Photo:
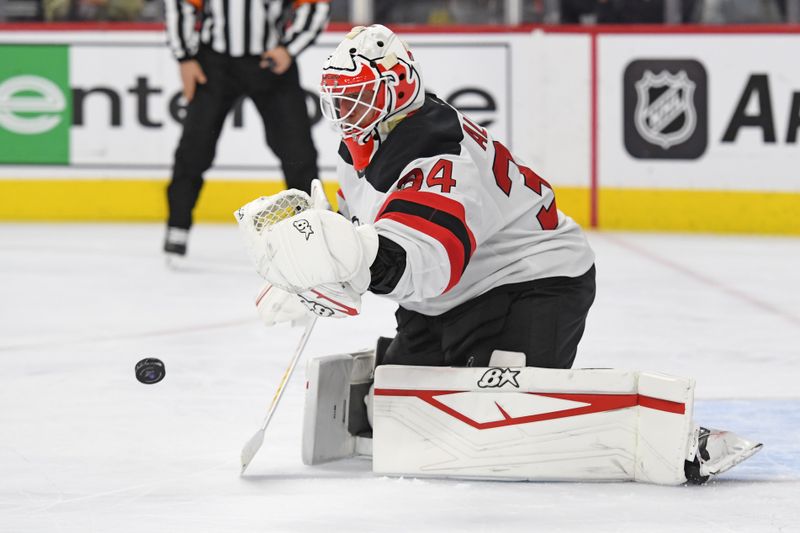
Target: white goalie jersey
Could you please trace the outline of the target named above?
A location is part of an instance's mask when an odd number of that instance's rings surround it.
[[[427,315],[438,315],[497,286],[559,276],[576,277],[585,273],[594,263],[594,255],[579,225],[558,209],[554,192],[548,183],[511,153],[503,143],[492,138],[488,131],[430,93],[423,107],[400,122],[381,144],[367,168],[361,172],[355,172],[349,152],[343,144],[340,149],[338,210],[355,223],[373,223],[378,233],[382,246],[373,267],[373,292],[385,294],[403,307]]]

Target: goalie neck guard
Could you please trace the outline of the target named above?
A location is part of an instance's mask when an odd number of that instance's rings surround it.
[[[355,170],[363,170],[368,165],[380,142],[402,118],[423,105],[425,96],[419,66],[407,46],[390,29],[378,24],[367,27],[359,26],[352,29],[325,63],[320,87],[321,112],[338,130],[353,159]]]

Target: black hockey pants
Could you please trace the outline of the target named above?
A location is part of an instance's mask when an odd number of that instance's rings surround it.
[[[584,330],[586,318],[595,296],[595,266],[578,278],[554,277],[498,287],[439,316],[427,316],[401,308],[396,311],[397,333],[383,354],[378,354],[377,364],[396,364],[438,366],[488,366],[490,355],[496,349],[525,353],[527,366],[551,368],[570,368],[574,361],[578,345]]]
[[[203,174],[212,165],[224,120],[240,97],[247,96],[253,101],[264,122],[267,143],[280,161],[287,186],[309,192],[311,180],[317,177],[317,153],[313,144],[304,92],[299,84],[298,69],[295,62],[281,77],[260,67],[258,55],[235,58],[217,53],[207,48],[201,48],[198,58],[207,79],[206,85],[198,85],[194,98],[188,105],[181,138],[176,151],[172,179],[167,190],[169,209],[168,226],[188,229],[192,223],[192,214],[203,184]]]

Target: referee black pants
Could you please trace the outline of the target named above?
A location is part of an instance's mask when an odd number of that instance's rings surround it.
[[[578,344],[583,334],[587,315],[595,296],[595,266],[577,278],[555,277],[498,287],[439,316],[428,316],[401,308],[396,311],[397,333],[384,352],[377,355],[377,364],[395,364],[433,366],[488,366],[491,354],[495,349],[525,353],[526,365],[545,368],[570,368],[574,362]]]
[[[224,120],[240,97],[247,96],[253,101],[264,123],[267,143],[280,161],[287,186],[309,192],[311,181],[318,176],[317,155],[311,136],[311,127],[306,105],[305,94],[300,85],[297,65],[293,62],[289,70],[280,76],[259,67],[259,58],[255,56],[236,58],[217,53],[207,48],[202,48],[197,58],[207,78],[207,83],[198,86],[194,97],[187,107],[182,134],[175,156],[172,178],[167,190],[169,211],[168,226],[189,229],[192,224],[192,212],[197,202],[203,183],[203,174],[213,163]]]

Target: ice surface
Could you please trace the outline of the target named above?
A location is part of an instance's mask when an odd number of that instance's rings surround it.
[[[163,228],[159,225],[0,224],[0,533],[117,532],[493,531],[800,531],[800,254],[799,238],[608,233],[589,234],[597,254],[598,294],[575,366],[608,366],[660,371],[697,378],[695,420],[765,442],[764,451],[703,487],[662,487],[631,483],[515,483],[393,479],[373,476],[366,460],[349,460],[311,469],[299,461],[304,368],[299,367],[266,434],[265,443],[243,479],[238,476],[240,448],[257,429],[302,330],[281,326],[268,330],[257,322],[252,302],[260,284],[248,263],[235,225],[198,225],[191,234],[189,263],[179,272],[166,269],[160,251]],[[370,347],[377,336],[393,334],[392,303],[368,296],[361,318],[319,321],[304,358]],[[134,364],[146,356],[163,359],[167,374],[162,382],[148,387],[134,380]]]

